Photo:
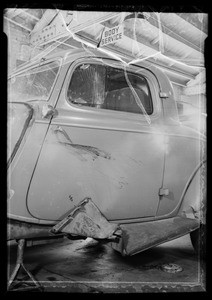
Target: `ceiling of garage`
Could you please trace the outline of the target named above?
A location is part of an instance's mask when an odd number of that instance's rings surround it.
[[[204,42],[207,36],[208,21],[207,14],[201,13],[161,13],[149,12],[143,13],[121,12],[102,12],[76,11],[41,9],[5,9],[4,18],[8,24],[13,24],[23,30],[28,37],[28,41],[33,53],[34,49],[41,49],[43,55],[59,48],[66,49],[76,48],[86,46],[98,47],[104,28],[112,28],[121,24],[123,25],[123,38],[112,44],[101,47],[120,57],[127,57],[133,60],[147,59],[166,71],[170,77],[180,77],[186,81],[193,79],[204,69]]]

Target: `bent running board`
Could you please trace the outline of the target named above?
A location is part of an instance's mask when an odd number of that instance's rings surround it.
[[[191,219],[177,216],[177,217],[161,220],[141,223],[127,224],[119,225],[122,232],[122,235],[118,242],[110,242],[113,249],[119,252],[124,256],[130,256],[138,253],[173,239],[177,238],[186,234],[198,228],[200,223],[195,219]]]
[[[158,245],[186,234],[198,228],[199,226],[199,221],[179,216],[163,220],[152,221],[140,223],[122,224],[118,224],[109,222],[90,198],[85,198],[73,209],[68,213],[66,217],[55,225],[50,231],[55,234],[60,233],[70,234],[70,236],[89,237],[99,240],[104,240],[104,242],[111,243],[112,248],[120,253],[124,256],[129,255],[129,256],[143,251],[147,249]]]
[[[70,211],[66,217],[52,228],[51,232],[56,234],[61,232],[63,233],[67,233],[73,236],[90,237],[96,239],[105,239],[112,240],[116,238],[115,232],[118,232],[119,226],[118,224],[110,223],[100,211],[90,198],[84,198],[75,208]]]

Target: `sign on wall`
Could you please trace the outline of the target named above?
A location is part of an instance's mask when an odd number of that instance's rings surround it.
[[[114,43],[123,38],[123,27],[122,25],[118,25],[118,26],[111,28],[105,28],[101,39],[100,46],[104,46],[109,44]]]

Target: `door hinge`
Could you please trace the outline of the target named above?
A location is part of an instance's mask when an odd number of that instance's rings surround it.
[[[160,188],[159,191],[159,196],[168,196],[169,194],[169,189],[165,188]]]
[[[159,94],[160,98],[169,98],[169,94],[165,92],[160,92]]]

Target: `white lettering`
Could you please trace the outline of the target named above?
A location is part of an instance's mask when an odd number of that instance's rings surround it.
[[[122,39],[123,35],[123,30],[121,26],[116,26],[118,27],[113,27],[115,28],[105,30],[102,37],[101,44],[102,46],[107,44],[112,43],[120,39]]]

